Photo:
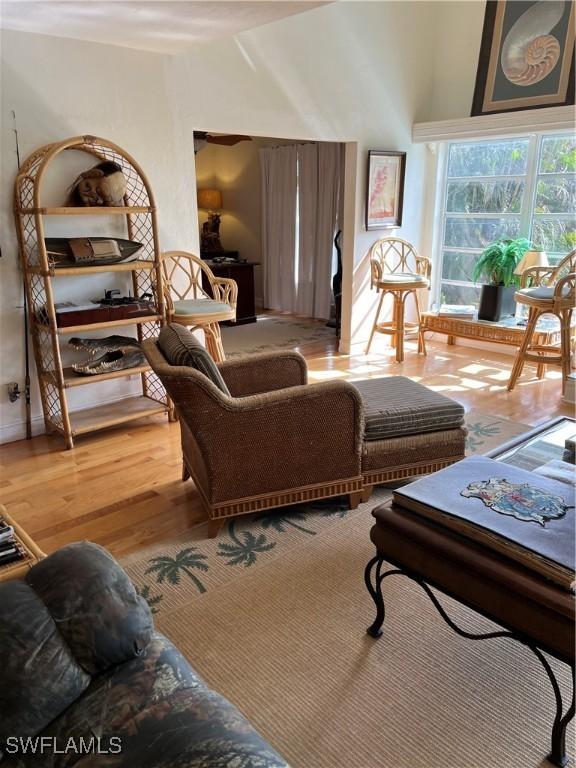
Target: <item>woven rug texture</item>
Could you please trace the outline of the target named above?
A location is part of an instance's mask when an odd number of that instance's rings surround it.
[[[259,315],[256,323],[242,325],[221,327],[222,339],[227,358],[232,358],[252,354],[281,350],[291,350],[299,347],[304,344],[321,341],[335,341],[337,337],[334,328],[328,328],[324,320],[292,316],[286,317],[274,315]]]
[[[369,502],[350,512],[343,500],[330,500],[231,520],[216,540],[207,539],[204,524],[177,540],[164,542],[123,559],[122,564],[153,609],[157,627],[174,642],[209,684],[229,698],[295,768],[545,768],[554,706],[553,692],[544,672],[530,650],[507,639],[475,642],[458,637],[444,622],[421,589],[405,577],[394,576],[385,581],[386,618],[383,637],[375,641],[364,633],[374,617],[374,607],[363,583],[363,568],[375,552],[369,538],[372,508],[389,496],[389,489],[378,489]],[[483,453],[529,428],[473,411],[468,416],[470,453]],[[490,631],[494,625],[449,598],[441,598],[452,619],[472,633]],[[566,667],[553,661],[567,699],[571,685]],[[569,734],[570,752],[574,752],[573,733]]]

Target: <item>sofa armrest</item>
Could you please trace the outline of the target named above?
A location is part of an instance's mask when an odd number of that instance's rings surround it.
[[[239,360],[230,360],[219,363],[218,367],[227,386],[233,397],[240,397],[302,385],[307,383],[307,366],[304,357],[297,352],[285,351],[274,352],[247,356]]]
[[[209,407],[209,393],[198,388],[193,399],[178,397],[178,380],[165,379],[168,390],[173,396],[182,420],[187,424],[205,468],[206,491],[209,502],[213,504],[278,491],[360,477],[361,471],[361,458],[364,423],[363,402],[358,392],[349,382],[333,381],[295,387],[238,398],[221,398],[216,417],[208,418],[201,416]]]

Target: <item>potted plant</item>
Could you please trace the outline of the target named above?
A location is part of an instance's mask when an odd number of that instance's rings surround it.
[[[514,295],[519,283],[520,278],[514,272],[526,251],[535,249],[532,243],[524,238],[511,239],[503,238],[485,248],[476,264],[472,275],[475,282],[483,281],[478,316],[479,320],[498,321],[504,317],[515,315],[515,306]]]

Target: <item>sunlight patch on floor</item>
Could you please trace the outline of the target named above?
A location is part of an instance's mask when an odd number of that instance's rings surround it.
[[[460,372],[464,374],[477,375],[487,375],[487,372],[497,370],[493,365],[488,366],[475,363],[474,364],[470,364],[460,369]]]
[[[347,372],[330,369],[321,371],[311,370],[308,371],[308,376],[309,380],[314,380],[321,381],[325,380],[347,378]]]
[[[350,373],[355,374],[369,374],[379,372],[381,371],[381,366],[371,365],[367,365],[355,366],[348,369]]]

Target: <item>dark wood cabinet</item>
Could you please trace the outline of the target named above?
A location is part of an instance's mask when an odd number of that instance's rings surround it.
[[[215,276],[233,279],[237,284],[238,288],[237,311],[237,315],[236,324],[245,324],[257,321],[255,301],[254,268],[259,265],[253,262],[227,262],[215,263],[209,259],[205,261]],[[208,291],[209,287],[205,277],[203,277],[204,288]],[[232,325],[234,323],[226,323]]]

